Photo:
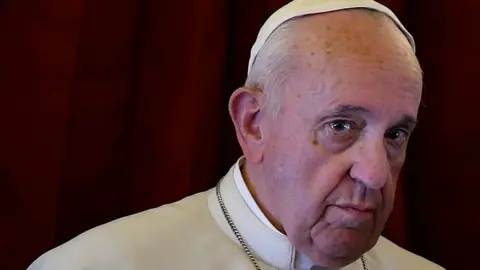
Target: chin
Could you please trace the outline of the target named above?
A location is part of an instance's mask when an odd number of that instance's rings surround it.
[[[309,257],[316,263],[325,267],[334,268],[340,268],[350,264],[357,260],[366,252],[373,248],[378,239],[378,237],[365,238],[364,236],[352,234],[347,232],[341,234],[336,237],[326,238],[320,237],[316,239],[313,239],[313,252]]]
[[[363,253],[364,252],[345,252],[346,253],[345,255],[333,254],[330,252],[327,254],[321,252],[317,252],[311,256],[310,257],[311,260],[316,264],[321,265],[325,267],[332,268],[339,268],[344,267],[354,262],[360,258]],[[344,253],[344,252],[340,252],[340,253]]]

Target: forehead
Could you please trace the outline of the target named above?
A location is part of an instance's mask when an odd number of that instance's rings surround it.
[[[324,20],[327,16],[321,15],[307,19],[296,25],[295,40],[292,51],[297,56],[294,70],[287,80],[286,103],[292,106],[299,105],[304,110],[312,110],[327,109],[341,104],[365,107],[372,111],[377,111],[379,115],[407,114],[416,116],[421,97],[422,81],[422,75],[416,59],[412,52],[407,40],[391,21],[378,19],[362,13],[346,11],[328,15],[330,19]]]
[[[297,74],[288,80],[288,90],[285,97],[285,106],[295,108],[296,111],[303,112],[304,116],[312,118],[323,111],[331,110],[339,105],[345,105],[365,108],[380,118],[395,118],[406,115],[416,118],[421,99],[421,80],[410,71],[405,71],[409,67],[383,68],[363,62],[347,61],[348,65],[339,65],[331,64],[327,69],[316,69],[311,67],[306,70],[299,69]]]
[[[346,72],[342,74],[348,77],[335,81],[315,84],[310,82],[305,91],[305,81],[301,82],[299,88],[291,88],[291,91],[287,91],[285,107],[286,111],[290,109],[298,114],[303,118],[310,120],[315,120],[324,113],[331,111],[341,106],[346,106],[363,108],[367,111],[371,112],[371,116],[376,120],[389,122],[395,121],[404,116],[408,116],[412,118],[416,118],[421,97],[421,91],[412,87],[407,84],[386,82],[379,80],[370,81],[364,79],[369,76],[350,76]]]

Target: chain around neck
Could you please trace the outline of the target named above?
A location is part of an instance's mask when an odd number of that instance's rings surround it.
[[[217,183],[216,187],[216,191],[217,199],[222,211],[224,216],[232,231],[242,247],[245,252],[254,266],[256,270],[262,270],[259,265],[256,259],[245,241],[234,223],[226,207],[221,194],[220,189],[220,184],[222,180]],[[364,270],[369,270],[367,264],[367,263],[363,255],[360,258]]]

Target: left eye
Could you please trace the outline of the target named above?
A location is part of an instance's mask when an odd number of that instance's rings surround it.
[[[408,138],[409,134],[408,131],[407,131],[403,129],[395,129],[386,133],[386,138],[393,141],[397,144],[401,144],[405,142]]]

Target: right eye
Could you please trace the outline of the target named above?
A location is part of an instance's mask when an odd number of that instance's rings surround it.
[[[348,137],[354,133],[357,129],[357,127],[354,122],[347,120],[336,120],[329,122],[327,125],[328,128],[334,136],[346,136]]]
[[[332,152],[336,152],[341,151],[349,147],[359,136],[362,126],[360,126],[354,121],[346,119],[338,119],[338,118],[322,124],[321,128],[317,132],[317,138],[321,145]]]

